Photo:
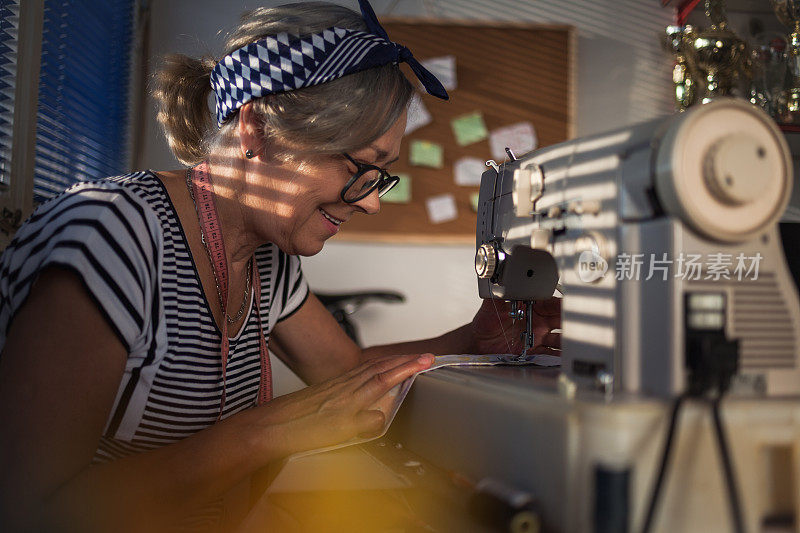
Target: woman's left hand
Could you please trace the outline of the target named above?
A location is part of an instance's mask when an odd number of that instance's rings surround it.
[[[524,346],[521,336],[525,329],[526,319],[512,320],[510,315],[511,305],[507,302],[497,299],[484,301],[470,324],[473,339],[471,352],[477,354],[496,354],[509,353],[520,354]],[[548,300],[533,302],[533,324],[534,346],[529,354],[543,354],[560,355],[561,334],[551,332],[561,326],[561,299],[553,297]]]

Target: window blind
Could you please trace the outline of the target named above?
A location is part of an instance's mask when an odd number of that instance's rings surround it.
[[[130,69],[134,30],[134,0],[45,0],[35,153],[34,200],[40,202],[56,195],[75,182],[97,179],[126,172],[128,164],[128,104]]]
[[[19,11],[20,7],[19,0],[0,0],[0,184],[10,185],[10,170],[13,135],[18,46]]]

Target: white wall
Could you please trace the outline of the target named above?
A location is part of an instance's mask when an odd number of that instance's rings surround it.
[[[434,16],[446,18],[524,21],[575,25],[578,31],[576,133],[582,135],[599,132],[670,112],[670,58],[660,49],[659,38],[663,28],[672,22],[673,10],[660,8],[655,0],[400,0],[391,14],[401,16]],[[457,326],[469,320],[479,305],[472,267],[474,248],[468,245],[434,246],[352,244],[333,241],[319,255],[304,260],[304,270],[313,288],[328,291],[392,288],[403,291],[409,299],[405,305],[371,305],[355,316],[367,344],[431,336]],[[160,55],[171,51],[195,55],[220,53],[223,39],[219,32],[234,26],[240,13],[259,5],[277,5],[286,1],[212,0],[152,0],[152,26],[149,46],[151,67]],[[152,103],[147,108],[145,148],[141,166],[156,169],[173,168],[177,166],[157,128]],[[380,16],[393,2],[389,0],[373,0],[373,7]],[[339,0],[341,4],[357,9],[357,1]]]

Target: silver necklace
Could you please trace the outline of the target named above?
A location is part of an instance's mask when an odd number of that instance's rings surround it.
[[[226,320],[229,324],[233,324],[241,318],[246,308],[249,298],[253,258],[251,257],[247,264],[246,283],[242,303],[236,315],[232,317],[228,314],[226,309],[224,312]],[[207,244],[203,230],[202,225],[200,225],[201,241],[211,264],[216,289],[221,307],[224,311],[227,302],[223,302],[221,291],[215,268],[214,268],[212,256]],[[188,168],[186,176],[186,184],[196,212],[197,214],[197,206],[191,182],[191,177],[192,169]]]

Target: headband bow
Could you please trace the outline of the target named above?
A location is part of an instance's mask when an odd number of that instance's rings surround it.
[[[217,122],[220,126],[243,105],[255,98],[267,95],[325,83],[351,73],[391,63],[407,62],[428,92],[432,95],[445,100],[449,98],[445,89],[436,77],[421,65],[406,47],[390,41],[367,0],[359,0],[362,13],[369,32],[332,27],[315,34],[300,36],[283,33],[268,37],[244,46],[221,59],[211,72],[211,83],[216,99]]]
[[[373,9],[367,0],[359,0],[361,11],[369,32],[382,38],[394,45],[397,50],[397,57],[394,62],[406,62],[423,85],[428,93],[432,95],[445,100],[449,100],[449,96],[441,82],[417,60],[413,56],[410,50],[406,47],[396,43],[392,43],[383,27],[381,26]]]

